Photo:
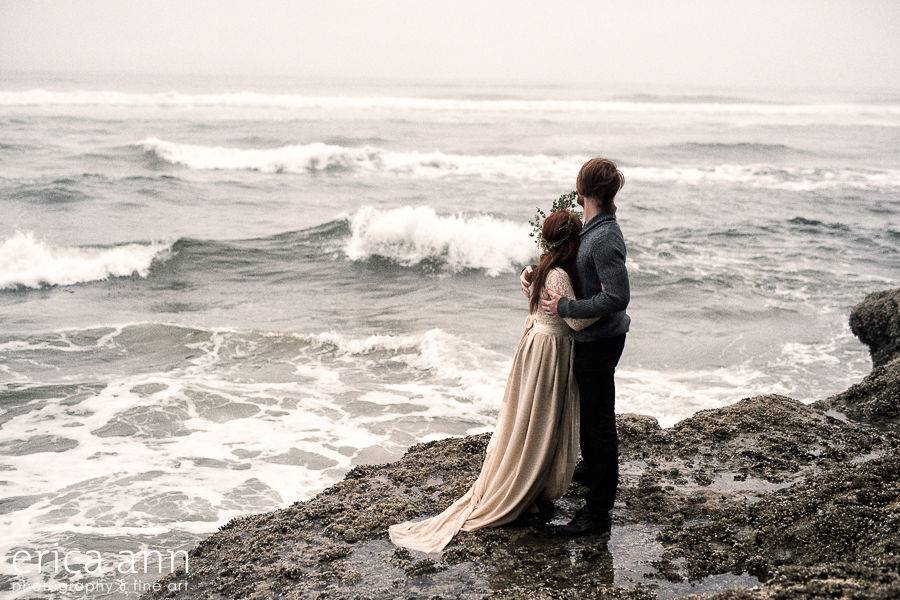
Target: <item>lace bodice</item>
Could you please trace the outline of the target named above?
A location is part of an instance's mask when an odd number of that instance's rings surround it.
[[[552,327],[561,327],[563,323],[573,330],[581,330],[597,321],[600,317],[594,318],[581,319],[573,318],[564,318],[557,316],[552,316],[548,315],[541,309],[539,305],[536,311],[529,314],[526,324],[532,320],[536,323],[542,323]],[[559,267],[555,267],[548,272],[544,286],[544,290],[551,290],[558,294],[575,299],[575,293],[570,279],[566,271]]]

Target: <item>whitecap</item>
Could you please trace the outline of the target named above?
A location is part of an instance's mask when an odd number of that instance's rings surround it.
[[[566,183],[571,184],[583,161],[584,156],[536,154],[465,155],[438,151],[392,150],[370,146],[342,146],[318,142],[269,148],[243,148],[180,143],[150,137],[140,142],[144,151],[165,162],[198,170],[240,170],[276,173],[308,174],[339,171],[348,173],[375,174],[416,179],[459,177]],[[720,185],[763,188],[802,192],[829,189],[879,189],[900,187],[900,169],[819,168],[784,165],[723,163],[709,166],[685,165],[622,165],[626,180],[649,184]]]
[[[244,170],[268,173],[311,173],[335,171],[349,171],[386,174],[416,178],[435,178],[453,176],[480,177],[486,178],[507,177],[532,181],[573,179],[581,163],[580,157],[564,156],[507,154],[503,155],[465,155],[439,152],[395,151],[369,146],[349,147],[318,142],[269,148],[242,148],[179,143],[151,137],[140,142],[145,151],[166,162],[200,170]]]
[[[484,269],[488,275],[495,276],[526,264],[536,256],[536,247],[529,237],[527,225],[502,220],[486,215],[467,216],[455,215],[438,215],[433,208],[425,206],[405,206],[393,209],[360,208],[350,219],[351,235],[344,247],[345,255],[352,260],[363,260],[373,257],[381,257],[405,266],[411,266],[427,261],[442,261],[450,272],[458,272],[467,269]]]
[[[147,277],[152,261],[171,247],[164,243],[131,243],[106,247],[91,247],[53,246],[36,238],[33,232],[23,232],[17,230],[14,235],[0,243],[0,289],[35,288],[50,285],[66,285],[101,280],[111,277],[132,276]]]

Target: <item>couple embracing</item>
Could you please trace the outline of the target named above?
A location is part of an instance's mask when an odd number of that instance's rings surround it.
[[[426,552],[440,552],[460,530],[469,531],[511,523],[527,512],[536,512],[547,522],[553,517],[553,500],[563,496],[574,477],[587,485],[585,503],[567,524],[552,527],[558,535],[609,534],[618,480],[618,443],[614,411],[615,401],[614,371],[623,350],[630,319],[625,311],[630,295],[624,239],[615,217],[615,198],[625,179],[612,161],[597,157],[583,164],[576,179],[577,203],[584,207],[584,225],[577,215],[565,209],[554,210],[543,221],[540,236],[542,254],[537,265],[526,267],[520,275],[523,293],[529,298],[529,313],[513,361],[496,426],[489,441],[479,476],[466,493],[440,514],[421,520],[390,525],[387,533],[395,545]],[[575,469],[579,446],[583,460]]]

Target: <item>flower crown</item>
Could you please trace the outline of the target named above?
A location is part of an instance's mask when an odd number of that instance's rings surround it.
[[[565,236],[557,241],[552,243],[547,241],[542,234],[543,223],[547,215],[539,206],[534,216],[528,223],[533,227],[528,236],[535,238],[535,242],[543,253],[553,250],[561,245],[568,237],[571,231],[572,224],[571,220],[567,221],[564,227]],[[554,201],[550,211],[551,213],[561,209],[571,213],[580,218],[583,212],[578,209],[577,198],[577,192],[573,190],[571,192],[561,195]]]

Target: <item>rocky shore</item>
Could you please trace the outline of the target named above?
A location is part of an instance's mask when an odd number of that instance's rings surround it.
[[[900,289],[871,294],[853,310],[850,321],[854,333],[870,347],[874,370],[860,383],[839,394],[808,405],[777,394],[747,398],[719,409],[702,411],[665,430],[650,416],[620,414],[621,482],[611,537],[556,538],[533,516],[509,526],[460,533],[441,554],[412,553],[392,546],[385,531],[391,523],[434,514],[462,495],[477,476],[489,434],[415,444],[398,462],[354,467],[343,480],[310,499],[273,512],[235,519],[191,552],[190,571],[171,574],[162,583],[182,584],[178,593],[157,592],[147,598],[291,599],[296,598],[659,598],[698,596],[721,599],[792,598],[900,598]],[[558,503],[554,522],[563,522],[579,505],[583,489],[576,483]]]

